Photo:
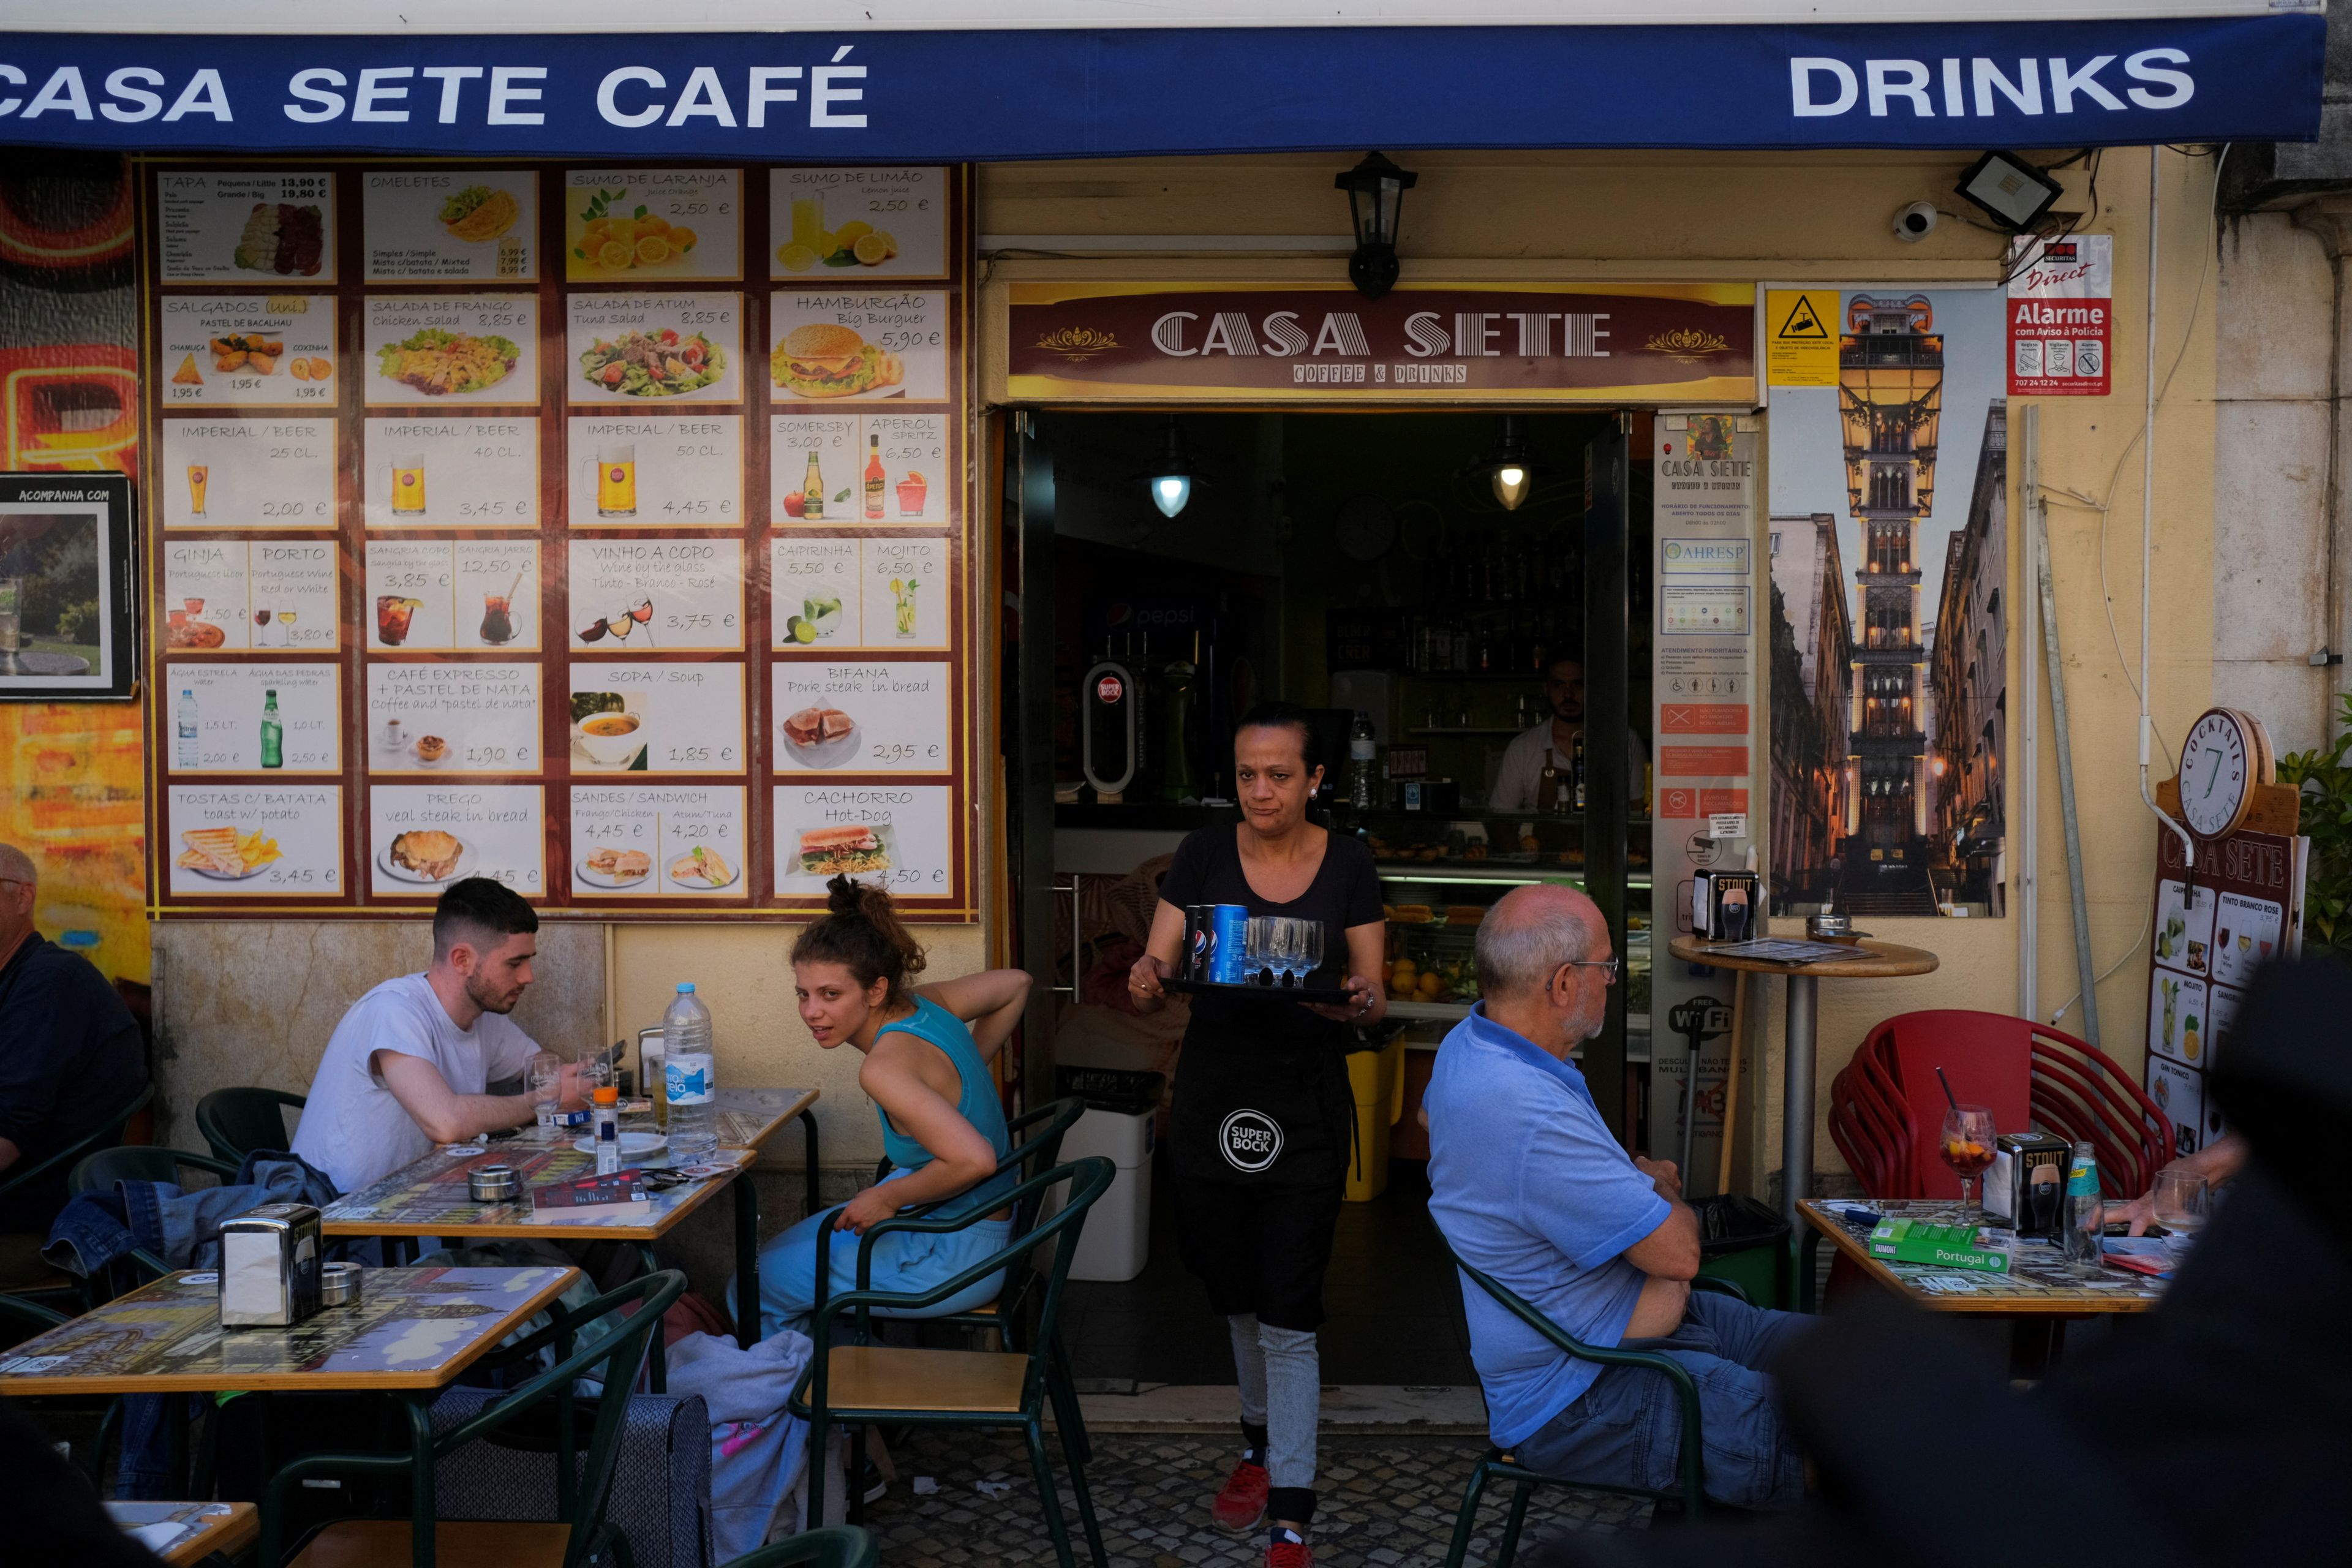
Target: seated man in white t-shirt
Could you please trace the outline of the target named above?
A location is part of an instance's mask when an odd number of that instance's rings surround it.
[[[515,1078],[540,1047],[507,1017],[531,981],[538,916],[525,901],[499,881],[476,877],[457,882],[441,894],[434,919],[434,956],[427,971],[386,981],[362,996],[341,1019],[318,1066],[292,1150],[348,1194],[381,1179],[443,1144],[529,1122],[535,1116],[529,1094],[486,1094],[489,1082]],[[577,1067],[567,1064],[562,1089],[567,1106],[579,1100]]]

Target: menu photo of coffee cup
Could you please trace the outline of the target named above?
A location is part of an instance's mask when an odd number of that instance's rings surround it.
[[[633,709],[629,696],[610,691],[572,693],[572,755],[573,767],[593,771],[626,771],[644,768],[646,747],[643,716]]]

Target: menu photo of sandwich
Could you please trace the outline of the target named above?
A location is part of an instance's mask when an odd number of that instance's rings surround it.
[[[740,870],[707,845],[696,845],[688,853],[673,859],[666,869],[671,883],[685,889],[698,891],[721,889],[730,885],[739,878]]]
[[[457,879],[472,860],[472,847],[455,835],[438,829],[410,830],[397,835],[379,856],[378,865],[387,875],[403,881],[436,885]]]
[[[652,858],[644,851],[595,844],[580,862],[577,868],[582,880],[591,886],[604,889],[623,889],[641,883],[651,874]]]
[[[814,706],[795,711],[782,721],[781,731],[786,744],[779,757],[793,764],[814,768],[833,768],[853,758],[858,750],[856,721],[846,711],[834,707]]]
[[[811,322],[786,332],[771,355],[771,372],[775,386],[793,396],[812,399],[903,395],[906,367],[901,356],[866,342],[856,330],[838,323]]]
[[[174,864],[214,880],[243,880],[253,877],[282,857],[275,839],[257,830],[249,833],[226,826],[184,830],[181,837],[185,847]]]
[[[802,874],[823,878],[842,874],[856,875],[890,869],[893,863],[889,852],[890,827],[887,824],[831,826],[801,832],[798,842],[799,868]]]

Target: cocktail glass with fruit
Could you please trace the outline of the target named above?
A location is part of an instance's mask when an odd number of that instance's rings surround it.
[[[379,595],[376,600],[376,616],[379,639],[387,646],[395,647],[403,645],[409,632],[415,610],[421,607],[422,601],[400,595]]]
[[[1945,1163],[1960,1177],[1962,1211],[1975,1210],[1969,1218],[1981,1222],[1982,1211],[1970,1198],[1975,1179],[1993,1163],[1997,1137],[1991,1111],[1982,1105],[1955,1104],[1948,1108],[1941,1130],[1941,1153]]]
[[[921,518],[927,502],[928,480],[920,471],[909,471],[905,478],[897,482],[895,495],[900,519]]]
[[[915,595],[918,584],[914,578],[893,578],[887,585],[894,595],[896,638],[911,641],[917,635],[917,615]]]

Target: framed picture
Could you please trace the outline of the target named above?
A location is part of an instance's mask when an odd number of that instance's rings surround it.
[[[129,700],[136,685],[136,581],[132,539],[131,479],[125,475],[95,473],[0,472],[0,701]]]

